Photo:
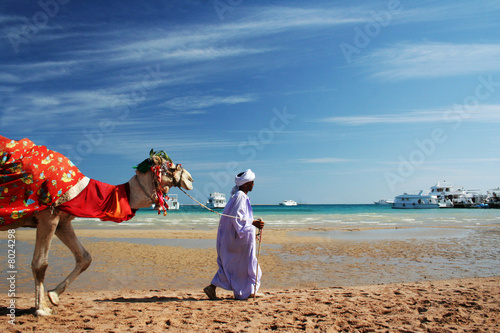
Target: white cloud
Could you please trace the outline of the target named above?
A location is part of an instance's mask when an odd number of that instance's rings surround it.
[[[500,162],[500,158],[471,158],[467,159],[449,159],[441,161],[436,161],[448,165],[456,163],[474,163],[472,164],[479,163],[495,163]]]
[[[69,77],[73,72],[73,68],[81,64],[76,61],[45,61],[43,62],[29,62],[19,65],[1,65],[0,70],[4,73],[0,74],[0,78],[3,82],[13,84],[18,84],[42,81],[53,80],[59,78]]]
[[[170,109],[181,110],[202,109],[218,105],[231,105],[243,103],[248,103],[254,101],[255,97],[248,95],[220,96],[212,96],[209,95],[205,96],[192,96],[178,97],[171,99],[163,104]]]
[[[484,122],[488,123],[495,122],[500,122],[500,105],[481,105],[476,108],[469,111],[462,106],[456,106],[452,109],[418,110],[419,111],[402,112],[399,114],[373,115],[359,116],[353,116],[331,117],[322,119],[319,121],[333,123],[341,125],[356,126],[378,124],[398,124],[421,123],[455,124],[459,122]]]
[[[301,28],[325,26],[336,26],[359,23],[365,21],[370,17],[367,9],[359,6],[352,8],[343,8],[339,7],[335,8],[305,8],[278,6],[270,7],[255,7],[253,15],[248,15],[249,19],[239,21],[235,23],[226,24],[228,31],[235,31],[254,34],[266,34],[279,32],[285,30]]]
[[[373,77],[385,80],[396,80],[420,78],[431,78],[496,72],[500,70],[500,44],[467,44],[437,43],[427,42],[429,43],[412,44],[408,43],[398,44],[388,48],[379,49],[366,56],[361,59],[361,63],[369,67],[372,72]]]
[[[40,97],[35,97],[32,99],[32,103],[34,107],[51,107],[58,106],[60,103],[61,102],[57,99],[52,97],[46,96],[38,96]]]
[[[21,17],[17,16],[8,15],[0,14],[0,24],[10,23],[13,22],[17,21],[21,19]]]
[[[312,164],[310,163],[317,164],[328,164],[337,163],[352,162],[356,160],[340,158],[328,157],[324,157],[326,158],[317,158],[305,159],[301,159],[300,158],[299,163],[303,163]]]
[[[18,92],[16,99],[6,108],[0,117],[1,126],[15,126],[20,123],[27,125],[37,126],[39,128],[51,128],[55,126],[60,126],[63,128],[69,128],[91,126],[95,126],[96,119],[113,117],[124,112],[120,108],[128,106],[134,106],[138,101],[132,99],[130,95],[122,94],[117,94],[109,90],[83,91],[74,91],[53,93],[48,96],[38,93]]]
[[[355,126],[375,124],[396,124],[407,123],[430,122],[435,122],[442,121],[443,117],[442,113],[437,114],[435,111],[415,111],[409,113],[400,115],[396,114],[361,116],[352,116],[332,117],[323,119],[320,121],[335,123],[343,125]]]
[[[211,60],[220,58],[262,53],[272,51],[273,48],[260,46],[256,47],[241,46],[250,40],[286,31],[311,28],[329,27],[355,23],[369,20],[367,11],[360,15],[358,11],[338,8],[322,9],[311,9],[287,7],[257,7],[247,9],[247,14],[245,18],[236,22],[198,26],[192,25],[179,26],[173,29],[166,31],[158,29],[147,29],[140,33],[135,28],[132,35],[128,30],[104,32],[100,36],[92,34],[93,45],[97,47],[93,50],[77,51],[71,52],[74,56],[96,61],[114,63],[118,62],[171,61],[186,62],[190,61]],[[140,39],[130,39],[131,35],[140,37]],[[112,42],[108,41],[111,35],[115,36]]]
[[[144,123],[138,124],[142,130],[126,131],[116,131],[105,134],[106,143],[95,147],[95,152],[100,154],[111,155],[116,155],[127,158],[131,160],[136,160],[138,151],[148,151],[152,148],[165,150],[174,161],[178,163],[184,163],[177,160],[182,156],[193,156],[193,152],[197,152],[201,150],[206,151],[214,148],[221,149],[235,148],[239,146],[240,142],[232,140],[225,140],[208,136],[192,138],[192,135],[188,137],[188,133],[184,136],[178,132],[176,136],[169,136],[167,131],[164,136],[159,136],[156,138],[150,138],[151,126],[147,129]]]

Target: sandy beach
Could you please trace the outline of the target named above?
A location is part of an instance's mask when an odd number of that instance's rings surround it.
[[[8,324],[6,301],[0,307],[0,330],[9,332],[42,331],[148,332],[153,331],[203,332],[208,331],[241,332],[275,331],[364,332],[500,332],[500,278],[498,272],[498,243],[500,228],[493,224],[473,231],[454,228],[426,228],[423,233],[456,235],[456,237],[427,237],[415,231],[382,229],[384,233],[415,232],[415,237],[382,239],[365,235],[376,234],[381,230],[344,229],[340,230],[282,229],[265,229],[260,262],[264,273],[261,290],[263,297],[237,302],[228,291],[219,291],[220,301],[209,301],[202,291],[216,271],[215,230],[171,230],[81,229],[76,232],[93,257],[92,265],[68,289],[61,297],[61,304],[54,308],[56,314],[46,318],[34,317],[34,291],[30,266],[35,231],[26,229],[16,231],[18,272],[16,282],[16,325]],[[72,254],[57,240],[53,240],[46,280],[48,289],[53,288],[73,267]],[[340,238],[320,237],[330,232],[342,233]],[[364,237],[346,237],[357,233]],[[482,244],[494,245],[477,249]],[[2,288],[8,288],[3,281]]]

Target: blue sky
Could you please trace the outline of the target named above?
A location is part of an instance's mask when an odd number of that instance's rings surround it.
[[[17,140],[25,137],[67,155],[87,176],[113,184],[126,183],[133,175],[132,167],[147,157],[150,148],[162,149],[191,172],[195,180],[193,194],[203,202],[211,191],[230,192],[235,174],[250,167],[257,175],[251,202],[259,204],[274,204],[289,198],[304,203],[367,203],[426,188],[444,180],[470,188],[486,190],[500,186],[500,19],[500,1],[258,1],[238,0],[134,1],[4,0],[0,5],[0,135]],[[175,190],[182,203],[192,203],[185,195]]]

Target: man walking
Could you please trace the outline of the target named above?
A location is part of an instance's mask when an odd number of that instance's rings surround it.
[[[217,257],[218,270],[209,286],[205,287],[204,291],[211,300],[217,299],[216,292],[216,286],[227,290],[232,290],[236,299],[246,299],[258,291],[260,284],[261,271],[256,258],[256,247],[255,234],[256,228],[262,229],[265,226],[263,221],[253,219],[253,213],[249,198],[247,194],[253,189],[254,184],[255,174],[249,169],[235,176],[236,185],[232,190],[230,199],[223,212],[224,215],[234,216],[233,217],[221,216],[217,237]]]

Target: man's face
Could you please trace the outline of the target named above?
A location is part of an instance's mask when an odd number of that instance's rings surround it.
[[[252,191],[252,190],[254,186],[254,181],[253,181],[245,183],[241,188],[245,191],[248,192]]]

